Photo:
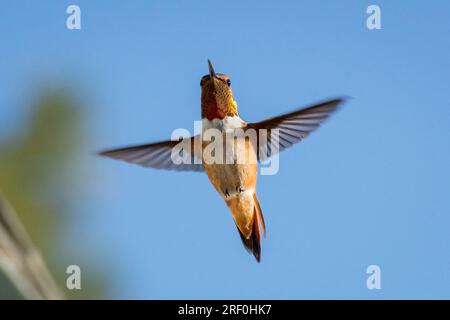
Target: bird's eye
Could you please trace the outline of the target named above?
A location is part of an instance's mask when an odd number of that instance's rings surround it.
[[[228,80],[226,81],[228,86],[231,86],[231,80],[230,79],[226,79]]]
[[[202,86],[203,80],[203,78],[200,82],[200,86]]]

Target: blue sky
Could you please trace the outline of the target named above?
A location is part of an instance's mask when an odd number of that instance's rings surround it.
[[[90,247],[113,275],[109,298],[450,298],[450,90],[449,1],[343,1],[232,1],[196,4],[186,1],[51,1],[7,1],[0,10],[1,60],[0,88],[0,134],[6,135],[23,127],[27,99],[36,84],[63,82],[83,92],[88,112],[86,131],[91,139],[82,156],[91,173],[83,176],[90,188],[80,191],[79,221],[67,230],[69,247]],[[241,116],[250,122],[259,120],[331,97],[348,94],[352,98],[339,113],[308,139],[281,154],[279,174],[259,178],[258,193],[269,233],[262,244],[262,261],[259,265],[243,248],[228,209],[203,174],[163,172],[92,156],[97,149],[167,139],[175,128],[193,129],[193,121],[200,118],[200,77],[207,73],[207,58],[213,61],[216,71],[229,74]],[[82,14],[82,30],[69,32],[65,26],[67,5],[79,4]],[[366,29],[366,7],[371,4],[381,5],[382,30]],[[366,267],[372,264],[381,266],[382,290],[366,289]]]

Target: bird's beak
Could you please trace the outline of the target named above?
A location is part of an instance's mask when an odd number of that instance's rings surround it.
[[[210,76],[210,79],[213,79],[215,77],[215,73],[214,69],[210,60],[208,58],[208,64]]]

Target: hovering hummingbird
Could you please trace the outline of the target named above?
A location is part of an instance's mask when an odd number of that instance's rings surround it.
[[[330,100],[305,108],[259,122],[251,123],[242,120],[238,112],[231,88],[231,81],[228,75],[215,72],[211,63],[208,59],[209,73],[201,78],[201,100],[202,134],[193,137],[128,147],[101,152],[100,155],[125,161],[147,167],[170,170],[206,172],[210,181],[229,208],[244,246],[259,262],[261,257],[260,230],[265,235],[265,223],[256,193],[258,163],[304,139],[332,114],[338,109],[338,105],[344,102],[342,98]],[[277,139],[259,139],[257,144],[244,137],[234,137],[236,143],[234,147],[246,152],[246,162],[237,162],[235,156],[231,153],[231,162],[211,163],[203,152],[208,145],[207,141],[201,140],[203,133],[212,128],[224,133],[239,129],[245,132],[252,129],[258,132],[263,131],[267,133],[277,132]],[[192,162],[178,164],[173,162],[172,150],[181,141],[193,146],[190,156]],[[226,160],[230,161],[228,152],[224,152]],[[202,159],[197,163],[194,159]]]

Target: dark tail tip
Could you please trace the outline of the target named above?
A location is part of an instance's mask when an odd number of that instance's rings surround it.
[[[251,236],[248,239],[240,232],[239,228],[237,228],[241,239],[244,246],[247,250],[249,253],[253,254],[257,261],[259,263],[261,259],[261,253],[260,236],[258,223],[256,219],[254,219]]]

